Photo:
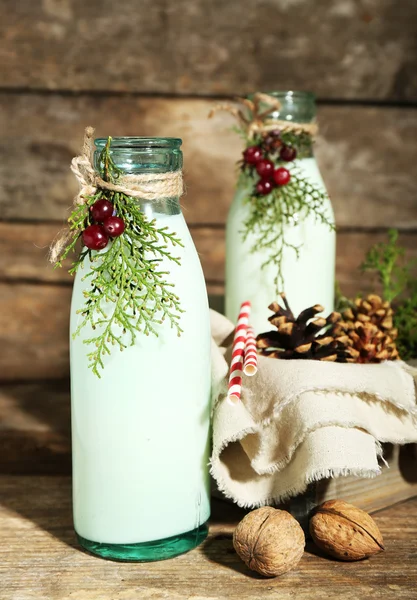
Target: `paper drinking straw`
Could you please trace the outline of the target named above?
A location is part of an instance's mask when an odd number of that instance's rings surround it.
[[[250,326],[248,326],[247,331],[247,336],[245,344],[244,357],[244,363],[243,370],[244,374],[248,376],[252,376],[256,374],[257,370],[257,351],[255,334],[253,328]]]
[[[251,306],[249,301],[242,303],[240,310],[232,347],[232,355],[229,375],[228,396],[229,401],[235,403],[239,401],[241,395],[242,373],[243,367],[245,346]]]

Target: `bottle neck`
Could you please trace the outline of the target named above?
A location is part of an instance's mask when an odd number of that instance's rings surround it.
[[[141,176],[143,176],[143,185],[148,191],[152,191],[155,185],[155,191],[161,187],[161,182],[167,174],[181,172],[183,159],[180,148],[182,141],[177,138],[149,138],[123,137],[125,138],[112,138],[109,149],[109,155],[120,173],[119,181],[123,181],[124,176],[132,176],[131,181],[137,176],[137,184],[142,185]],[[150,218],[154,218],[157,214],[172,215],[181,214],[179,195],[173,192],[167,194],[165,198],[163,194],[152,200],[137,198],[137,202],[141,207],[142,212]],[[100,138],[95,140],[96,149],[94,153],[94,168],[104,178],[102,162],[100,158],[107,142],[106,138]],[[146,176],[153,176],[151,181]]]
[[[271,124],[271,128],[275,129],[273,122],[285,122],[309,126],[315,124],[316,116],[316,110],[315,97],[311,92],[293,91],[275,91],[266,93],[266,97],[272,97],[279,101],[279,107],[274,110],[268,115],[267,119]],[[314,158],[313,147],[313,137],[306,132],[300,133],[292,133],[290,130],[285,133],[286,143],[293,147],[297,150],[297,159]],[[274,134],[279,135],[279,131],[280,127],[278,123]],[[267,104],[263,106],[261,101],[261,109],[267,109]]]

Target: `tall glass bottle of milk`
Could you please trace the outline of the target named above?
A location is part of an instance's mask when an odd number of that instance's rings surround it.
[[[248,299],[252,303],[251,321],[257,333],[269,330],[271,326],[267,319],[270,315],[269,304],[277,298],[278,291],[284,291],[295,314],[309,306],[320,303],[329,313],[334,307],[335,236],[333,211],[313,152],[312,137],[305,133],[298,135],[296,129],[291,130],[291,146],[285,146],[282,141],[285,123],[305,124],[307,133],[314,122],[316,112],[314,96],[308,92],[274,92],[268,95],[279,100],[280,107],[269,114],[264,131],[259,123],[254,143],[260,143],[262,156],[256,156],[256,144],[251,156],[246,155],[246,159],[253,162],[245,177],[240,177],[235,196],[228,217],[226,231],[226,314],[232,322],[236,322],[240,305]],[[269,248],[262,247],[261,236],[252,232],[244,235],[245,225],[253,215],[251,197],[255,193],[260,198],[267,198],[268,190],[257,186],[261,179],[262,168],[269,166],[255,164],[259,158],[271,158],[274,166],[297,174],[299,179],[310,185],[299,190],[304,207],[316,201],[315,197],[317,190],[322,198],[318,215],[301,208],[285,216],[289,206],[283,203],[279,215],[280,222],[276,221],[276,234],[281,233],[280,227],[284,219],[282,234]],[[262,218],[271,220],[267,200],[263,209],[257,213],[258,225],[262,225]],[[285,179],[274,178],[281,185],[282,193],[285,194]],[[271,252],[278,255],[281,246],[282,252],[275,262],[270,260]],[[282,278],[277,289],[278,259]],[[277,185],[271,174],[272,185]],[[285,237],[285,246],[280,245]],[[275,207],[276,215],[280,208]],[[274,224],[268,225],[273,230]],[[310,193],[313,188],[316,192]]]
[[[210,511],[208,462],[209,458],[210,376],[210,339],[209,310],[205,283],[199,259],[181,210],[178,196],[150,201],[139,201],[142,212],[160,228],[166,227],[181,240],[182,246],[175,246],[175,254],[180,260],[179,264],[167,260],[157,265],[174,285],[183,312],[180,319],[181,336],[165,322],[157,326],[157,335],[138,335],[133,346],[128,345],[122,352],[115,348],[106,359],[99,379],[88,367],[86,341],[95,335],[87,325],[75,339],[71,334],[71,369],[74,525],[80,544],[91,552],[110,559],[133,561],[142,561],[166,559],[194,548],[205,538]],[[151,173],[156,174],[180,170],[182,166],[181,140],[172,138],[113,138],[109,151],[115,164],[125,174]],[[71,311],[71,333],[75,333],[80,321],[79,310],[85,303],[84,291],[89,287],[88,262],[75,278]],[[106,143],[106,139],[96,139],[95,167],[100,153]]]

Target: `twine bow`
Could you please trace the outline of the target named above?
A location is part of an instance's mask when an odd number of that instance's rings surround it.
[[[233,115],[239,122],[241,127],[245,130],[249,139],[253,139],[256,134],[271,131],[278,129],[282,131],[292,131],[295,133],[305,133],[312,136],[316,135],[318,131],[318,127],[316,123],[300,123],[273,118],[271,115],[273,112],[278,111],[282,108],[281,102],[273,96],[259,92],[254,94],[253,100],[237,97],[236,102],[245,108],[249,109],[249,113],[245,113],[243,109],[229,104],[218,104],[209,112],[209,119],[218,111],[226,111]],[[261,104],[268,106],[267,109],[261,110]]]
[[[181,170],[171,172],[122,175],[116,184],[103,180],[94,169],[91,159],[94,144],[93,139],[95,129],[88,126],[85,130],[82,153],[71,160],[71,170],[74,174],[80,186],[80,190],[74,199],[74,206],[83,204],[100,189],[123,193],[131,197],[149,201],[161,200],[167,198],[181,197],[183,190],[183,179]],[[67,228],[60,232],[50,247],[49,257],[50,263],[56,263],[67,245],[78,233]]]

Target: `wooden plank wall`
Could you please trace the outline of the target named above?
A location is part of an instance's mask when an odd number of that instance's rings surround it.
[[[68,313],[72,282],[64,270],[53,271],[46,263],[47,246],[65,219],[77,186],[69,171],[69,161],[79,150],[85,125],[95,125],[98,135],[171,135],[183,137],[187,192],[183,199],[184,211],[200,254],[210,292],[222,293],[224,278],[224,224],[233,193],[236,161],[241,153],[240,141],[230,130],[230,116],[219,115],[209,122],[206,116],[216,101],[257,90],[309,89],[317,93],[321,128],[317,146],[317,157],[334,204],[338,229],[337,276],[346,294],[373,289],[371,280],[360,278],[357,268],[368,246],[384,238],[388,227],[397,226],[410,255],[417,256],[417,77],[417,3],[413,0],[183,0],[170,3],[165,0],[19,0],[4,0],[0,5],[0,380],[3,384],[0,405],[4,430],[21,432],[10,443],[13,448],[45,448],[45,435],[57,452],[61,452],[56,436],[65,435],[68,366]],[[58,407],[48,423],[36,407],[53,410],[54,398]]]

